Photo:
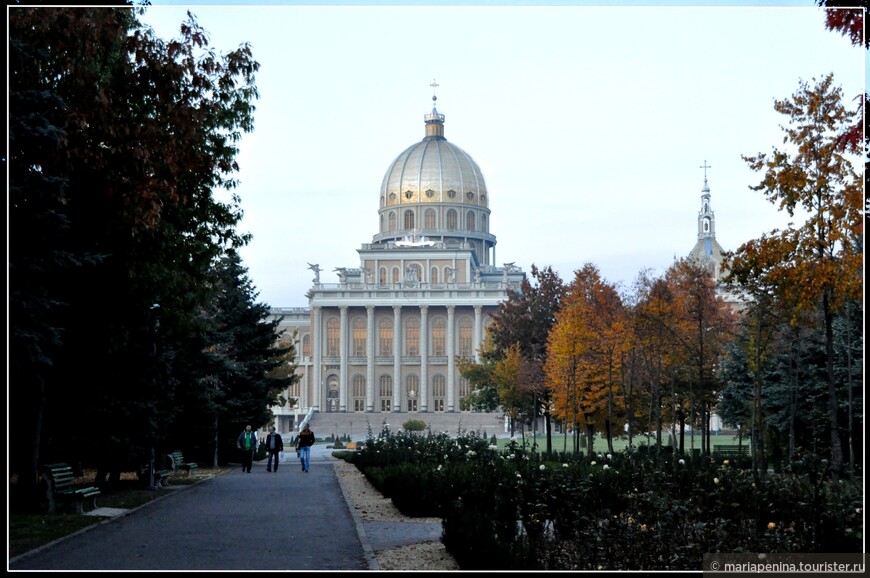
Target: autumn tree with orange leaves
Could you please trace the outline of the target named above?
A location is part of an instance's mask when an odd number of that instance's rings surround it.
[[[801,80],[797,91],[789,98],[775,101],[775,109],[789,119],[783,128],[785,148],[743,157],[751,168],[764,174],[760,184],[750,188],[764,193],[768,200],[793,217],[799,208],[808,215],[801,226],[792,225],[741,245],[726,265],[732,271],[726,280],[741,285],[757,284],[760,276],[768,284],[788,293],[795,302],[794,320],[805,311],[817,309],[820,313],[825,358],[830,435],[831,466],[836,472],[841,468],[843,456],[834,365],[834,346],[833,323],[834,313],[851,301],[857,301],[862,295],[862,178],[858,171],[858,159],[850,159],[848,144],[844,136],[850,129],[858,112],[849,110],[844,106],[841,88],[835,85],[832,73],[811,84]]]
[[[622,397],[616,390],[622,386],[621,364],[622,353],[626,346],[624,314],[621,301],[615,287],[604,280],[595,265],[587,264],[575,273],[575,280],[568,286],[565,299],[549,338],[545,371],[553,397],[555,414],[572,426],[575,432],[574,451],[579,451],[579,429],[586,429],[587,452],[593,452],[594,431],[606,431],[609,451],[613,451],[612,440],[614,426],[623,416]]]

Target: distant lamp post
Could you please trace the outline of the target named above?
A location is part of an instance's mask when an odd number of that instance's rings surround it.
[[[417,392],[413,389],[408,390],[409,404],[408,411],[416,411],[416,398]]]

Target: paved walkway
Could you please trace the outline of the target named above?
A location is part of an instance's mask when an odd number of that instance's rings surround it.
[[[197,484],[160,490],[166,496],[9,561],[9,570],[331,570],[352,571],[379,570],[373,551],[386,548],[440,539],[440,524],[393,522],[363,522],[351,507],[333,467],[334,459],[322,444],[312,452],[312,468],[305,474],[294,458],[281,465],[276,473],[265,472],[265,461],[256,463],[251,474],[243,473],[240,468]]]

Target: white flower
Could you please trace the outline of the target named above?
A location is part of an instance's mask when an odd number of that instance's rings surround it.
[[[564,468],[568,468],[569,466],[569,464],[567,463],[563,463],[562,466]]]
[[[717,477],[713,479],[714,484],[718,485],[720,482],[719,478]]]
[[[608,460],[612,459],[612,455],[608,453],[607,456],[606,456]]]
[[[437,471],[441,471],[442,467],[442,466],[440,463],[437,468]]]
[[[603,467],[604,471],[605,470],[609,469],[609,465],[605,464]]]
[[[591,461],[591,465],[594,465],[592,466],[596,465],[597,462],[595,461]]]
[[[516,472],[516,477],[521,479],[521,474],[518,472]]]
[[[473,450],[469,450],[466,455],[470,458],[476,456],[476,452]]]
[[[680,459],[678,463],[681,465],[685,465],[685,461],[684,459]]]
[[[498,446],[496,445],[490,445],[489,444],[488,449],[493,450],[497,450],[498,448]]]
[[[540,470],[542,471],[546,469],[545,465],[543,464],[542,463],[539,467]]]

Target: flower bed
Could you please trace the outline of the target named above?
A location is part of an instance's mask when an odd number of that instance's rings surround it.
[[[464,569],[639,570],[699,570],[704,552],[862,552],[862,517],[863,492],[860,480],[833,482],[824,462],[810,455],[791,465],[788,471],[759,479],[730,459],[705,457],[693,459],[651,452],[626,452],[582,458],[564,457],[549,459],[513,443],[501,451],[475,432],[457,434],[392,432],[387,429],[377,436],[370,435],[365,446],[350,458],[405,515],[443,517],[445,546]]]

